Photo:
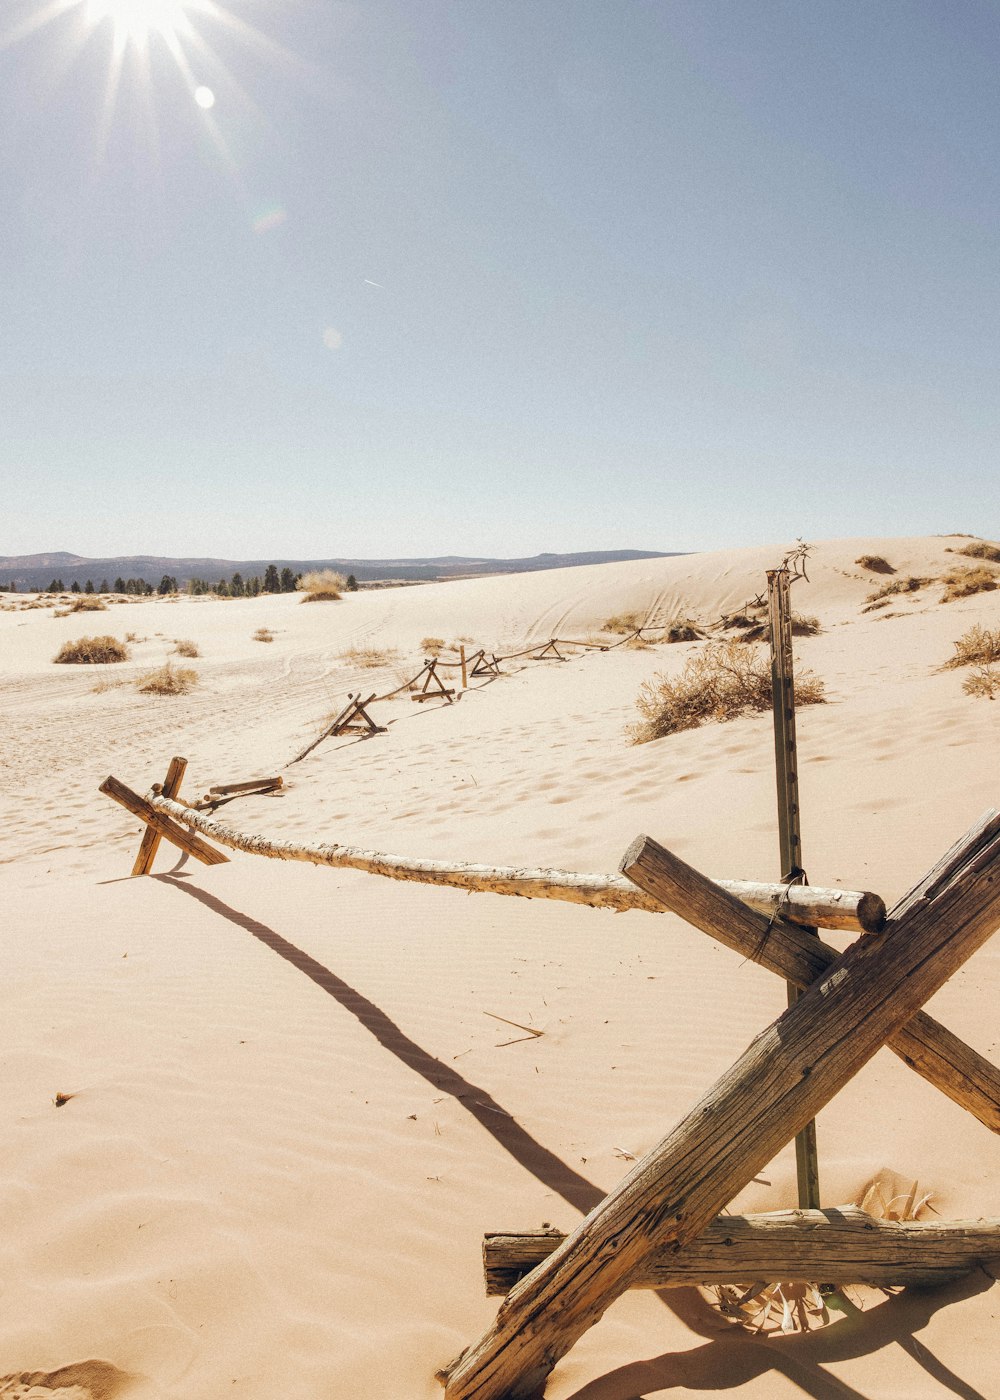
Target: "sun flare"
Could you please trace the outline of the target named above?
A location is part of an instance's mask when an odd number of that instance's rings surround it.
[[[110,20],[117,42],[130,41],[140,45],[145,43],[152,33],[168,39],[186,24],[185,0],[85,0],[85,11],[88,22],[94,26]]]

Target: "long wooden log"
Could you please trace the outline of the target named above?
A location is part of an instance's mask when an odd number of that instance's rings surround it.
[[[691,924],[804,989],[838,958],[837,950],[789,923],[765,920],[677,857],[645,837],[632,844],[622,863],[623,870],[639,880],[643,888]],[[908,1064],[991,1130],[1000,1133],[1000,1070],[922,1010],[888,1039],[888,1046]],[[990,810],[973,826],[963,842],[952,848],[893,909],[889,927],[923,904],[935,889],[952,875],[955,862],[967,859],[970,848],[987,844],[1000,832],[1000,813]]]
[[[108,776],[99,787],[100,792],[110,797],[144,822],[158,834],[204,864],[213,865],[228,862],[228,857],[153,807],[152,802],[168,801],[170,806],[186,814],[192,810],[168,799],[154,798],[148,801],[134,792],[113,776]]]
[[[696,1240],[680,1253],[669,1247],[655,1251],[631,1282],[631,1288],[661,1288],[748,1283],[757,1280],[926,1287],[939,1285],[1000,1256],[1000,1217],[976,1220],[899,1222],[875,1218],[853,1205],[818,1210],[791,1210],[762,1214],[717,1217]],[[506,1295],[518,1281],[554,1252],[566,1237],[556,1230],[493,1233],[484,1236],[483,1253],[486,1294]]]
[[[512,1290],[487,1333],[446,1371],[446,1400],[526,1400],[537,1392],[558,1360],[646,1268],[651,1255],[668,1247],[680,1251],[698,1237],[731,1198],[848,1082],[890,1036],[987,940],[1000,922],[1000,836],[983,847],[975,840],[965,862],[932,899],[922,902],[877,939],[859,939],[772,1025],[766,1028],[685,1118],[642,1159],[551,1256]]]
[[[133,877],[149,874],[162,839],[162,834],[151,825],[147,825],[144,830],[139,849],[131,872]],[[171,760],[161,790],[170,799],[177,797],[187,766],[187,758],[174,756]]]
[[[273,790],[280,789],[283,785],[283,779],[280,775],[272,777],[265,777],[234,783],[212,785],[208,790],[211,795],[237,795],[253,793],[259,790]],[[174,795],[167,792],[165,786],[162,795],[170,797]]]
[[[579,873],[550,869],[509,867],[413,859],[346,845],[300,843],[269,839],[259,835],[239,832],[178,804],[154,795],[149,800],[158,810],[189,825],[228,848],[277,859],[299,861],[338,868],[356,869],[391,878],[528,898],[547,898],[618,911],[664,912],[666,905],[642,892],[625,875]],[[768,914],[780,905],[790,916],[808,923],[823,923],[824,911],[840,920],[836,926],[861,931],[863,918],[868,926],[877,927],[883,904],[876,894],[743,881],[720,881],[719,885]],[[791,887],[793,900],[786,906],[783,900]]]

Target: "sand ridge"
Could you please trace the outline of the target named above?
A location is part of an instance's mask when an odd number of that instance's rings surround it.
[[[418,668],[425,635],[507,649],[556,634],[586,635],[615,613],[714,618],[756,594],[783,546],[357,594],[338,604],[304,606],[296,599],[150,601],[54,620],[46,609],[0,613],[4,675],[2,765],[6,1004],[3,1277],[0,1376],[41,1378],[99,1356],[140,1396],[435,1397],[434,1370],[481,1331],[497,1306],[483,1296],[478,1247],[484,1230],[572,1224],[690,1105],[784,1003],[780,983],[672,918],[464,894],[242,857],[208,870],[161,850],[153,879],[128,881],[138,824],[95,792],[109,770],[142,791],[179,751],[191,761],[185,790],[282,768],[352,691]],[[378,715],[389,731],[371,740],[330,740],[285,773],[286,790],[222,808],[225,821],[277,837],[347,841],[415,856],[613,870],[630,839],[644,829],[712,875],[769,879],[777,876],[770,718],[758,715],[630,748],[623,737],[640,682],[656,670],[678,671],[695,643],[528,663],[446,705],[387,702]],[[796,641],[796,660],[825,679],[830,701],[799,716],[806,863],[813,880],[899,895],[985,807],[997,804],[996,707],[961,695],[961,673],[939,669],[969,625],[1000,626],[1000,592],[941,605],[932,586],[864,614],[865,598],[885,581],[853,563],[862,553],[885,554],[902,574],[937,576],[955,565],[955,538],[824,542],[792,598],[825,629]],[[935,1294],[866,1300],[862,1319],[764,1345],[741,1337],[693,1296],[629,1295],[577,1345],[551,1378],[549,1400],[615,1400],[636,1394],[937,1396],[996,1392],[994,1284],[978,1275]],[[846,1201],[882,1166],[920,1178],[943,1216],[998,1213],[999,1146],[981,1127],[883,1051],[819,1118],[824,1200]],[[94,669],[52,666],[60,641],[97,630],[141,635],[126,675],[162,663],[178,636],[198,643],[199,688],[183,697],[148,698],[125,685],[94,694]],[[933,1001],[933,1014],[994,1059],[999,951],[988,944]],[[794,1203],[794,1161],[786,1150],[733,1205],[771,1210]],[[369,671],[343,658],[360,645],[396,650],[399,660]],[[524,1039],[499,1017],[542,1031]],[[271,645],[251,640],[260,625],[275,631]]]

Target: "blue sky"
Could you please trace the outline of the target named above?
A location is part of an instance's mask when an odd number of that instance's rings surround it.
[[[684,550],[847,534],[1000,533],[997,446],[1000,434],[1000,4],[830,0],[357,0],[5,0],[0,15],[0,461],[4,482],[0,553],[68,549],[83,553],[372,556],[634,547]]]

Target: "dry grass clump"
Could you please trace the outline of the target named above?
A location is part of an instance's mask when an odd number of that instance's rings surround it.
[[[642,719],[627,730],[633,743],[642,743],[709,722],[723,722],[749,712],[769,710],[771,706],[771,674],[769,657],[759,648],[748,646],[736,638],[711,643],[688,659],[681,674],[675,677],[659,674],[642,684],[636,703]],[[795,683],[797,705],[824,703],[824,682],[806,671]]]
[[[198,677],[196,672],[189,668],[175,668],[168,662],[161,667],[136,680],[136,687],[142,694],[173,695],[186,693],[197,683]]]
[[[882,556],[868,554],[864,554],[855,560],[856,564],[872,572],[887,574],[895,573],[895,567]]]
[[[956,654],[945,663],[946,668],[955,668],[968,665],[987,665],[1000,661],[1000,627],[995,632],[976,624],[966,632],[954,644]]]
[[[421,640],[421,648],[426,655],[438,656],[441,651],[445,649],[446,643],[442,638],[428,636]]]
[[[963,692],[968,695],[993,700],[1000,691],[1000,673],[991,664],[984,664],[977,667],[975,671],[963,681]]]
[[[1000,563],[1000,547],[982,540],[977,540],[953,552],[967,557],[981,559]]]
[[[916,576],[908,576],[893,580],[871,594],[867,596],[866,605],[861,611],[868,612],[886,606],[890,598],[896,595],[917,591],[935,581],[931,578]]]
[[[260,642],[269,643],[274,641],[274,634],[266,627],[261,626],[253,634],[252,639]]]
[[[130,654],[126,645],[110,635],[84,637],[64,643],[53,660],[57,663],[82,664],[105,664],[128,660]]]
[[[702,640],[706,634],[692,618],[677,618],[667,627],[662,640],[669,644],[691,641]]]
[[[175,643],[175,654],[183,656],[187,658],[195,658],[201,655],[198,645],[193,640],[177,639]]]
[[[305,594],[303,601],[340,600],[347,586],[346,578],[341,574],[329,569],[306,572],[298,581],[296,587]]]
[[[341,659],[354,666],[373,669],[385,665],[392,664],[398,660],[398,653],[392,649],[381,650],[376,648],[357,648],[353,647],[341,654]]]
[[[940,601],[945,602],[952,601],[984,591],[991,591],[997,588],[999,575],[986,565],[981,566],[953,571],[943,576],[942,581],[945,586],[945,591]]]
[[[86,594],[75,598],[67,611],[73,613],[92,611],[107,610],[105,602],[97,595]]]
[[[624,635],[634,632],[641,626],[642,619],[639,613],[633,612],[614,615],[606,620],[603,625],[603,631]]]

